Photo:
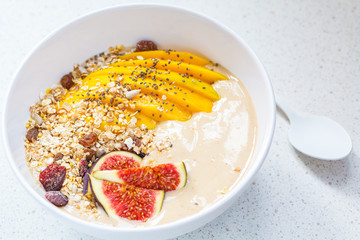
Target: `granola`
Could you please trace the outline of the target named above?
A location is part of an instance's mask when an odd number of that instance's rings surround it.
[[[69,200],[69,204],[72,209],[77,209],[79,215],[88,214],[98,218],[99,214],[94,199],[83,196],[83,181],[81,167],[82,160],[89,158],[89,154],[95,153],[88,162],[90,167],[95,157],[99,157],[106,152],[117,150],[123,150],[130,151],[143,156],[154,150],[165,151],[171,146],[170,138],[154,141],[155,130],[149,130],[144,126],[136,126],[137,119],[132,117],[121,126],[117,125],[100,126],[104,120],[110,124],[114,120],[112,116],[124,114],[123,107],[126,102],[117,105],[113,105],[106,108],[98,102],[81,101],[70,106],[67,102],[61,108],[58,103],[69,90],[57,83],[56,85],[40,95],[40,100],[30,107],[30,119],[26,125],[29,133],[25,139],[25,156],[26,162],[36,182],[38,182],[40,172],[53,163],[66,167],[66,176],[61,191]],[[72,73],[74,83],[80,85],[81,81],[92,72],[103,68],[115,61],[117,56],[127,51],[121,44],[88,59],[83,64],[75,64]],[[121,86],[116,86],[112,83],[106,86],[111,93],[125,92],[129,100],[137,91],[129,91]],[[98,137],[93,144],[85,145],[81,140],[85,135],[94,134]]]

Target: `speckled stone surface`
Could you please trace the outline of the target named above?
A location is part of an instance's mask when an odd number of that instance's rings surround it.
[[[297,110],[327,116],[334,119],[347,129],[353,141],[353,153],[347,158],[340,161],[328,162],[306,157],[292,148],[287,139],[289,125],[287,120],[279,111],[273,144],[265,163],[252,184],[230,209],[214,220],[201,228],[178,238],[178,240],[193,239],[360,239],[360,74],[360,1],[311,0],[299,1],[271,0],[265,1],[256,0],[198,1],[189,0],[179,1],[164,1],[151,2],[172,4],[195,10],[215,18],[237,32],[253,49],[264,64],[272,80],[275,93],[281,95]],[[0,102],[4,103],[4,95],[8,88],[12,76],[26,54],[44,37],[50,32],[71,20],[90,11],[117,4],[137,1],[98,1],[94,0],[80,1],[48,1],[42,0],[20,1],[0,0],[0,68],[1,72]],[[21,186],[11,170],[1,144],[0,149],[0,174],[0,239],[65,239],[69,240],[82,239],[96,240],[67,226],[39,205]],[[4,113],[1,103],[0,114]]]

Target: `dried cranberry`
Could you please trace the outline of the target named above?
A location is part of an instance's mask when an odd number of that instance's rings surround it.
[[[63,194],[59,191],[50,191],[45,193],[45,198],[49,201],[56,206],[61,207],[67,205],[68,201],[68,198]]]
[[[84,134],[79,140],[79,143],[85,147],[89,147],[95,143],[97,139],[97,134],[95,133]]]
[[[60,82],[62,86],[66,89],[70,89],[75,83],[73,81],[73,77],[72,73],[70,73],[65,75],[61,78]]]
[[[139,41],[136,45],[136,50],[135,50],[136,52],[147,51],[157,50],[158,49],[156,44],[152,41],[148,40],[143,40]]]
[[[28,141],[33,142],[31,141],[36,141],[38,136],[39,130],[37,127],[34,127],[30,129],[27,132],[26,137]]]
[[[89,167],[88,166],[89,162],[85,159],[84,159],[80,161],[79,166],[79,175],[80,177],[84,177],[84,176],[87,171]]]
[[[62,159],[64,155],[63,154],[59,152],[60,153],[56,153],[54,157],[54,160],[57,161]]]
[[[60,165],[56,163],[53,163],[48,166],[40,173],[39,178],[40,183],[42,184],[46,192],[47,191],[59,191],[61,188],[65,179],[66,175],[66,167]]]
[[[91,149],[88,148],[84,150],[84,152],[86,155],[86,160],[89,162],[93,162],[91,161],[95,160],[96,153],[97,152]]]

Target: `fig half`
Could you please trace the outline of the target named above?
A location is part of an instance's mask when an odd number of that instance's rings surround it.
[[[147,166],[124,169],[116,170],[94,171],[92,173],[95,178],[100,179],[106,180],[123,184],[127,184],[132,185],[138,187],[157,190],[172,191],[180,188],[185,186],[187,178],[187,174],[185,166],[183,162],[179,162],[174,164],[172,163],[163,164],[152,166]]]
[[[97,179],[88,174],[90,181],[91,190],[93,193],[97,202],[99,203],[109,216],[115,216],[128,219],[129,220],[136,220],[145,222],[159,213],[162,207],[164,196],[164,191],[160,190],[154,190],[141,188],[129,185],[126,185]]]

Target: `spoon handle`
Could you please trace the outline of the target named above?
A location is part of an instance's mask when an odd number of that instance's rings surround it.
[[[277,105],[285,114],[288,118],[290,122],[294,121],[298,115],[287,105],[281,97],[277,96],[276,97],[276,101]]]

